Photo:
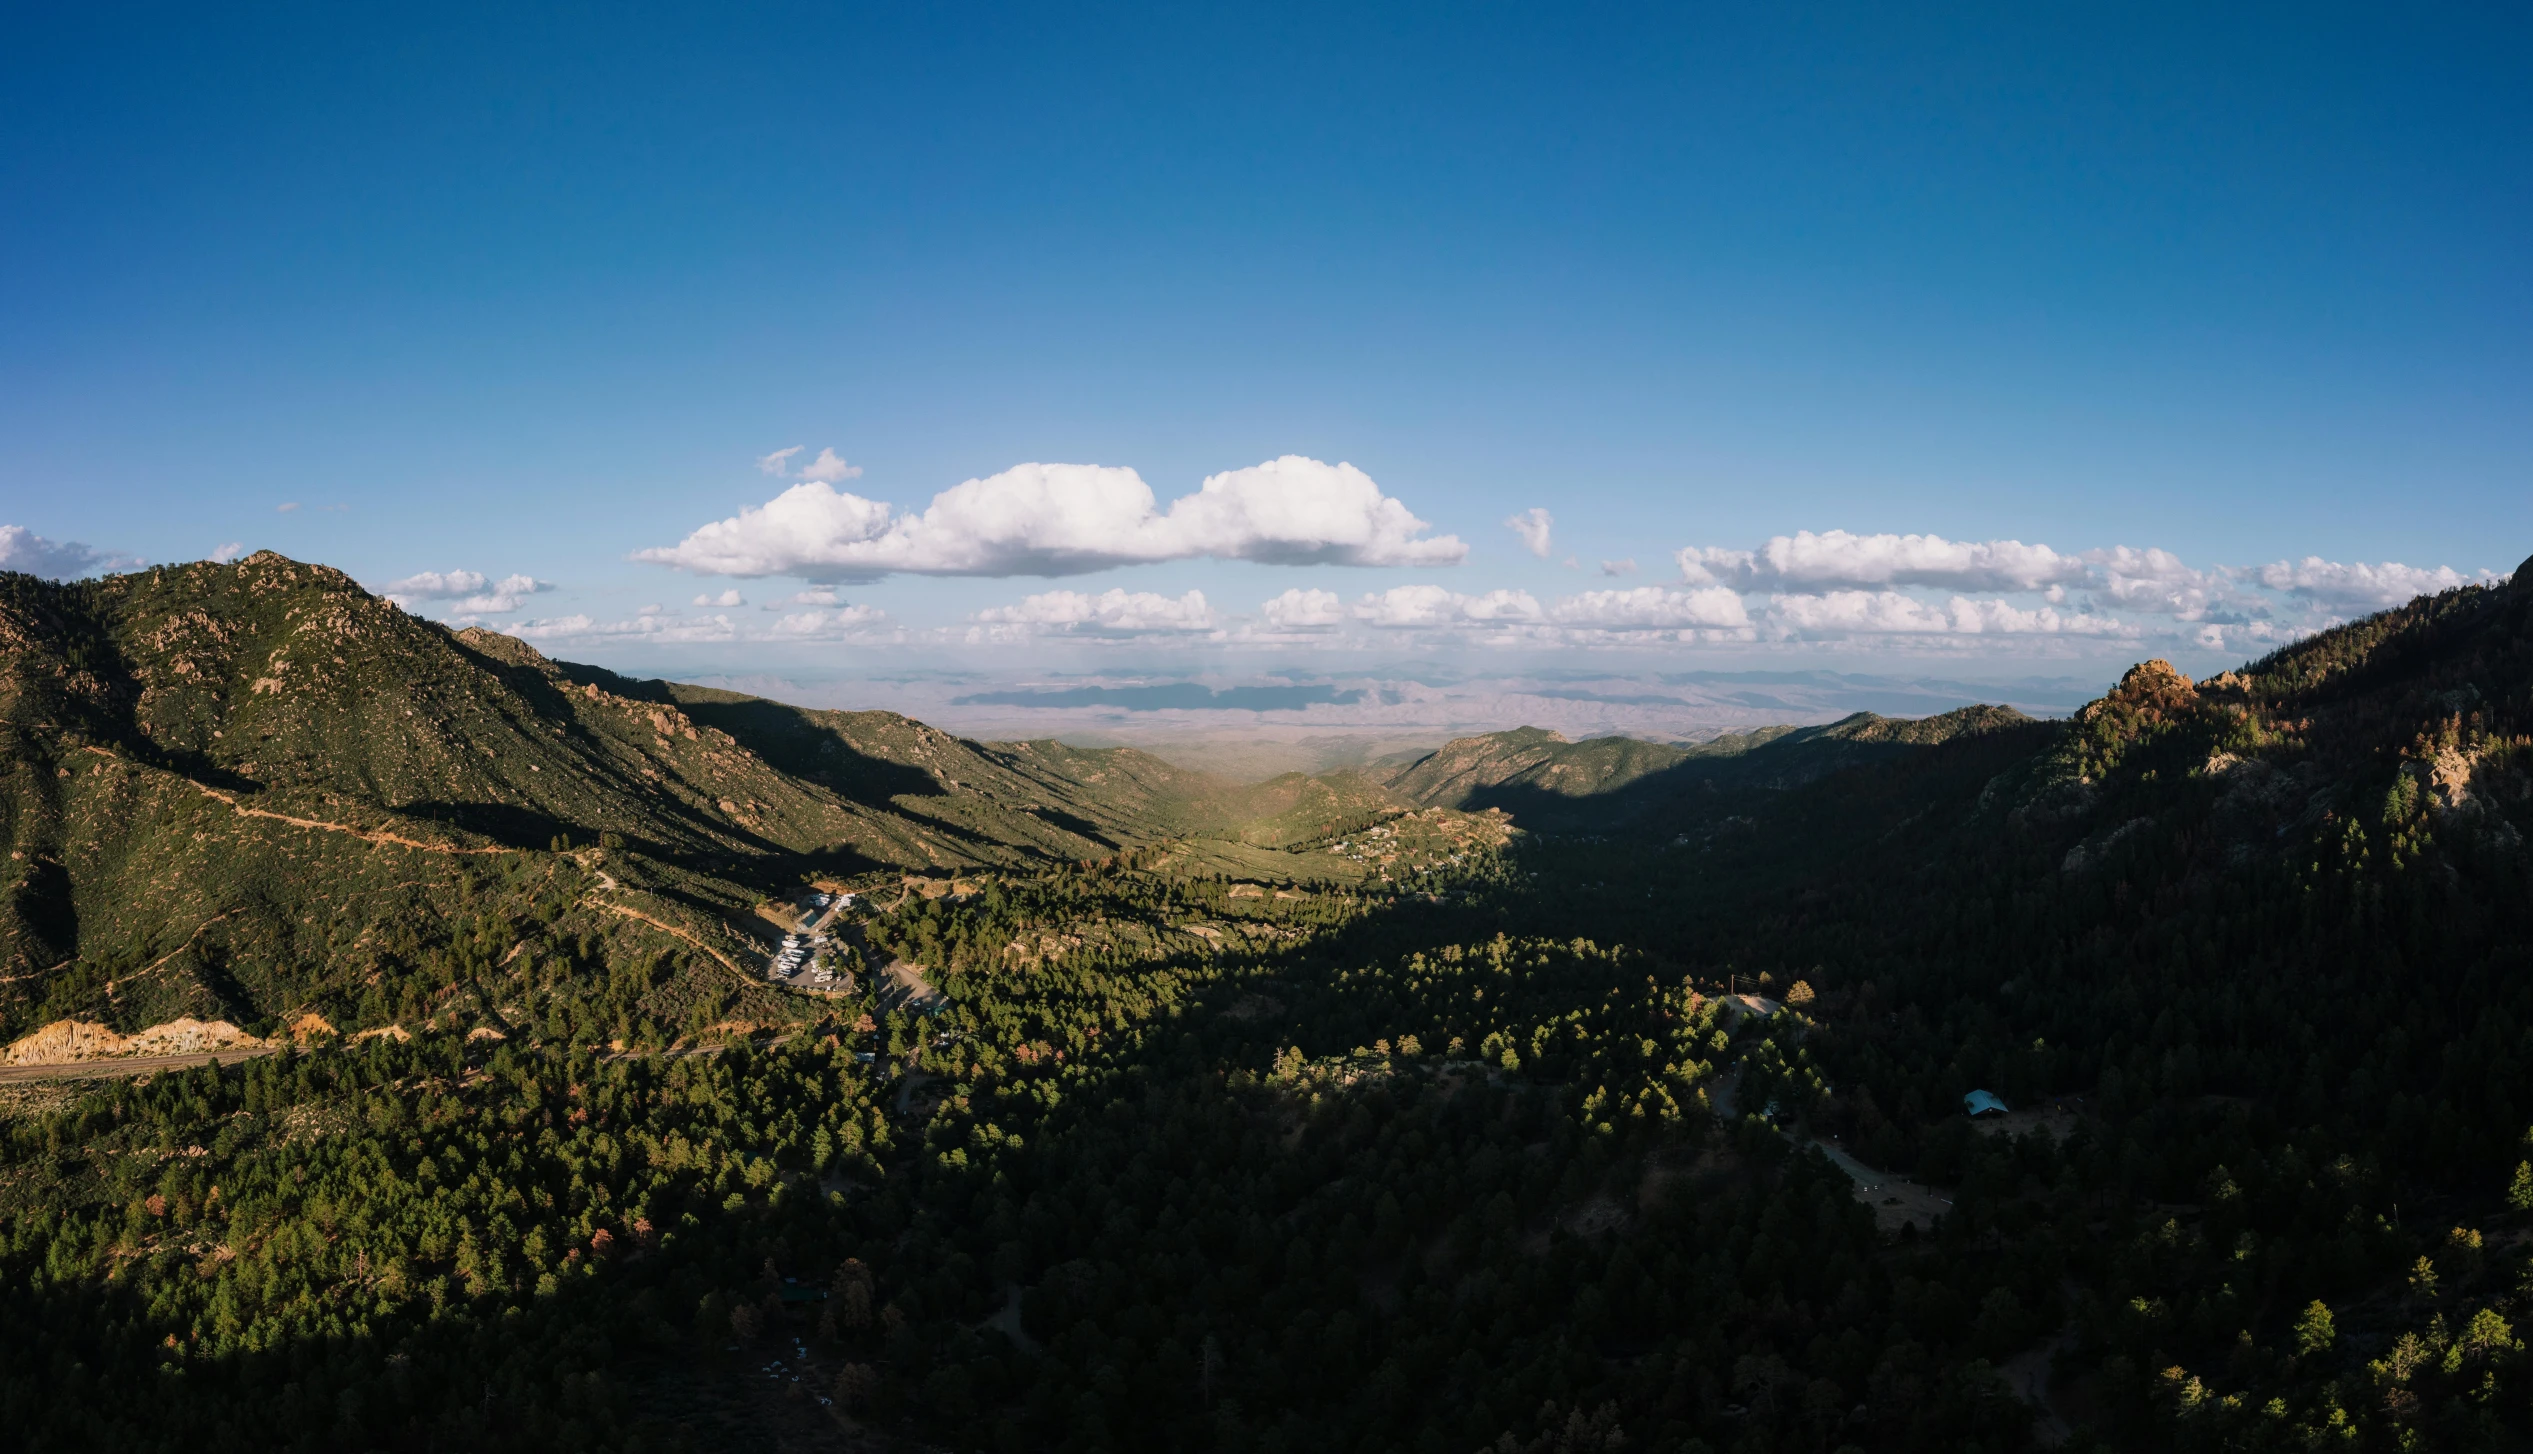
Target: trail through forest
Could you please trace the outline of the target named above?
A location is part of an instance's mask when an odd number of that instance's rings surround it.
[[[178,1054],[0,1066],[0,1083],[141,1076],[172,1070],[182,1070],[217,1062],[227,1065],[273,1053],[277,1046],[234,1046],[218,1051]]]

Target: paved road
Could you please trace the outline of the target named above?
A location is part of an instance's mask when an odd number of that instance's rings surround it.
[[[215,1052],[110,1058],[62,1063],[0,1066],[0,1083],[142,1075],[196,1067],[217,1058],[225,1065],[271,1053],[271,1047],[232,1047]]]

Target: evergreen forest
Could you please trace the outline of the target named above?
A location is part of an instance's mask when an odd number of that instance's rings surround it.
[[[1692,748],[1495,733],[1390,767],[1242,787],[1124,751],[967,742],[887,714],[818,713],[548,661],[520,643],[409,618],[327,570],[266,556],[67,585],[0,576],[1,891],[0,1430],[40,1450],[874,1450],[1431,1454],[2533,1449],[2533,586],[2466,586],[2335,629],[2203,682],[2149,661],[2066,722],[1982,707],[1914,723],[1869,717]],[[830,920],[843,979],[805,990],[765,971],[794,909],[850,896]],[[84,1038],[147,1050],[180,1023],[204,1046],[137,1073],[38,1051]]]

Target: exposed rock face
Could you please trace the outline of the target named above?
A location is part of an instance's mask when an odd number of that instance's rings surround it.
[[[2129,820],[2112,829],[2070,849],[2062,862],[2062,872],[2072,875],[2084,873],[2101,862],[2118,844],[2151,825],[2152,819],[2141,817]]]
[[[2191,679],[2174,668],[2167,660],[2158,658],[2132,666],[2112,692],[2083,709],[2078,719],[2090,722],[2118,703],[2154,717],[2177,715],[2196,706],[2199,697]]]
[[[186,1017],[125,1036],[100,1023],[71,1020],[55,1021],[10,1044],[0,1062],[12,1065],[54,1064],[124,1056],[195,1054],[230,1049],[264,1049],[268,1043],[225,1021],[205,1022]]]
[[[2010,810],[2007,816],[2008,826],[2019,832],[2076,820],[2090,813],[2099,800],[2099,789],[2089,781],[2071,776],[2046,780],[2028,788],[2028,796]]]

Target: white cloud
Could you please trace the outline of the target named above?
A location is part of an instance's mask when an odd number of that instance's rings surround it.
[[[1471,625],[1517,625],[1541,622],[1545,615],[1537,600],[1524,590],[1499,589],[1478,595],[1461,594],[1440,586],[1419,584],[1403,586],[1363,596],[1349,612],[1356,619],[1374,626],[1393,629],[1453,627]]]
[[[2132,628],[2112,618],[2088,613],[2062,613],[2052,606],[2025,609],[1997,599],[1977,600],[1956,596],[1938,605],[1895,591],[1836,591],[1815,595],[1777,595],[1768,606],[1768,623],[1780,633],[1816,636],[1903,635],[2055,635],[2122,636],[2135,634]]]
[[[726,616],[672,618],[661,615],[644,615],[623,621],[601,622],[585,613],[563,617],[514,621],[505,628],[509,634],[531,642],[600,640],[631,637],[666,642],[716,642],[740,639],[736,625]]]
[[[1676,553],[1684,581],[1698,585],[1723,584],[1752,588],[1920,585],[1959,590],[2034,591],[2054,582],[2081,580],[2086,574],[2085,562],[2049,548],[2013,540],[1958,542],[1933,535],[1858,535],[1842,530],[1773,537],[1755,551],[1689,547]]]
[[[2200,621],[2226,609],[2234,595],[2223,571],[2194,569],[2166,550],[2120,547],[2086,552],[2082,558],[2095,573],[2094,589],[2110,602],[2130,610],[2170,616],[2183,621]],[[2238,603],[2258,609],[2257,602]],[[2242,619],[2238,611],[2232,619]]]
[[[1535,507],[1508,518],[1502,523],[1519,537],[1527,550],[1535,556],[1544,559],[1550,555],[1553,520],[1551,512],[1544,508]]]
[[[296,511],[302,508],[300,502],[286,502],[277,506],[277,513],[288,513]]]
[[[1638,569],[1637,563],[1632,557],[1616,560],[1604,560],[1600,562],[1599,573],[1606,577],[1621,577],[1636,573]]]
[[[1270,626],[1282,630],[1323,630],[1340,626],[1346,618],[1341,597],[1335,592],[1315,589],[1290,588],[1261,604],[1261,613]]]
[[[2380,609],[2429,593],[2503,579],[2493,572],[2328,561],[2318,557],[2257,567],[2194,566],[2167,549],[2120,546],[2071,553],[2015,540],[1960,542],[1933,535],[1861,535],[1835,530],[1775,536],[1753,551],[1691,546],[1676,554],[1684,580],[1693,585],[1726,585],[1775,597],[1764,614],[1769,631],[1781,637],[2048,635],[2135,639],[2154,634],[2211,649],[2282,644],[2334,623],[2335,614]],[[2164,618],[2150,632],[2129,618]],[[1938,589],[1964,593],[1938,602]]]
[[[831,484],[861,476],[864,472],[861,466],[851,464],[837,455],[832,448],[822,448],[818,456],[799,471],[799,478]]]
[[[1644,630],[1688,628],[1739,628],[1751,624],[1744,602],[1735,591],[1718,586],[1684,590],[1646,585],[1638,588],[1589,591],[1560,599],[1548,614],[1559,625],[1615,630]]]
[[[841,598],[835,590],[827,588],[813,588],[765,603],[760,609],[771,612],[802,606],[822,607],[839,605]]]
[[[389,583],[379,594],[409,610],[424,602],[443,603],[451,613],[509,612],[517,609],[528,597],[553,590],[554,584],[518,573],[493,581],[476,571],[459,570],[447,572],[426,571]]]
[[[245,553],[245,547],[242,542],[229,542],[219,546],[212,551],[208,558],[211,562],[219,564],[232,564]]]
[[[862,467],[848,462],[836,454],[832,447],[823,447],[815,458],[796,472],[796,478],[831,484],[863,475]],[[796,445],[777,450],[757,458],[756,465],[761,473],[780,478],[795,474],[790,467],[791,458],[804,452],[804,446]]]
[[[812,610],[784,615],[772,626],[772,637],[793,639],[838,637],[877,624],[886,619],[887,614],[878,608],[865,605],[851,605],[835,610]]]
[[[735,588],[725,590],[717,595],[707,594],[699,594],[693,599],[692,604],[699,607],[734,607],[744,605],[745,601],[741,593]]]
[[[603,627],[592,617],[585,613],[558,618],[516,621],[510,624],[508,634],[530,641],[561,639],[613,634],[634,634],[633,623],[610,623],[610,627]]]
[[[479,572],[459,570],[450,572],[424,571],[389,583],[382,593],[401,604],[411,600],[434,600],[454,598],[483,592],[489,579]]]
[[[2294,641],[2309,633],[2311,628],[2268,620],[2252,620],[2237,622],[2213,622],[2197,626],[2193,634],[2194,643],[2207,650],[2246,649],[2264,650]]]
[[[676,546],[639,551],[634,558],[700,573],[742,576],[793,575],[819,581],[873,580],[893,573],[994,576],[1080,574],[1125,564],[1210,556],[1274,564],[1439,565],[1461,561],[1467,546],[1454,536],[1426,536],[1427,525],[1353,466],[1288,456],[1253,467],[1213,475],[1162,511],[1150,487],[1131,469],[1071,464],[1026,464],[945,490],[921,513],[898,513],[890,506],[811,480],[733,517],[701,527]]]
[[[1217,618],[1201,592],[1192,590],[1175,599],[1153,592],[1130,592],[1118,587],[1097,595],[1061,590],[1031,595],[1017,605],[986,609],[975,614],[978,621],[990,624],[1093,634],[1135,634],[1207,631],[1217,626]]]
[[[0,525],[0,569],[58,579],[67,579],[97,568],[119,563],[105,553],[79,542],[55,542],[18,525]]]
[[[628,639],[664,643],[796,642],[866,638],[868,631],[889,620],[886,611],[864,604],[787,614],[760,631],[723,613],[683,617],[671,616],[660,606],[650,605],[624,620],[602,621],[587,614],[515,621],[502,629],[530,642],[597,642]]]
[[[2417,568],[2391,561],[2379,564],[2330,562],[2315,555],[2296,563],[2281,561],[2258,568],[2257,577],[2264,586],[2334,608],[2374,610],[2402,604],[2417,596],[2436,593],[2468,584],[2495,582],[2500,577],[2485,569],[2468,576],[2449,567]]]

